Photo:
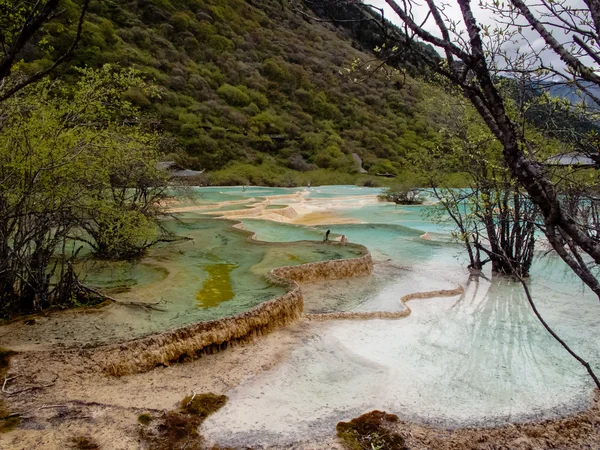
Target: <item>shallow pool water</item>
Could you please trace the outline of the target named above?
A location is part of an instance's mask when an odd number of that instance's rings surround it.
[[[206,217],[202,214],[184,213],[165,224],[178,236],[185,239],[172,243],[156,245],[142,260],[127,263],[86,260],[78,264],[84,283],[115,298],[118,303],[83,314],[77,314],[75,310],[68,320],[59,316],[39,319],[37,328],[17,327],[9,332],[6,344],[18,349],[29,345],[44,346],[60,344],[65,346],[99,344],[131,339],[199,322],[222,318],[242,313],[259,304],[282,295],[287,288],[271,284],[265,276],[273,268],[334,259],[354,258],[363,254],[362,247],[323,245],[322,240],[280,243],[257,242],[251,238],[252,233],[234,228],[236,222]],[[34,338],[28,335],[29,331],[35,331]]]
[[[407,318],[395,319],[304,321],[287,329],[296,345],[275,367],[249,378],[228,393],[229,403],[205,422],[201,434],[224,446],[246,446],[291,445],[306,438],[332,433],[338,420],[346,420],[373,409],[382,409],[409,420],[450,426],[495,425],[521,420],[550,418],[584,409],[591,398],[593,385],[586,373],[548,334],[534,316],[519,284],[495,277],[469,278],[466,268],[467,261],[461,247],[451,241],[449,224],[433,223],[428,217],[428,206],[397,206],[377,200],[378,189],[335,186],[290,189],[242,187],[193,189],[193,203],[203,208],[183,212],[167,225],[185,240],[155,247],[143,259],[134,263],[87,263],[85,282],[111,294],[121,302],[93,313],[74,314],[67,324],[56,317],[40,318],[38,325],[44,342],[28,342],[27,327],[17,327],[7,339],[38,345],[104,343],[133,338],[196,322],[235,315],[285,292],[282,287],[270,285],[264,275],[275,267],[360,256],[360,248],[352,246],[331,246],[321,243],[328,229],[332,240],[344,235],[350,242],[365,245],[375,261],[372,275],[302,285],[306,313],[383,312],[413,310]],[[549,324],[580,354],[600,372],[600,303],[557,257],[539,252],[528,283],[539,309]],[[205,212],[244,209],[259,201],[267,205],[293,205],[306,214],[319,210],[321,225],[311,226],[244,218],[240,223],[246,231],[231,227],[236,222],[208,217]],[[410,293],[454,289],[460,284],[466,289],[463,295],[412,301],[404,307],[400,297]],[[252,233],[262,242],[251,241]]]
[[[178,235],[186,240],[158,246],[137,264],[108,264],[105,270],[113,274],[108,282],[105,272],[89,271],[86,280],[89,284],[101,286],[109,292],[113,289],[117,292],[116,297],[124,301],[153,302],[164,300],[164,308],[170,312],[186,312],[186,317],[182,322],[212,319],[235,314],[283,292],[283,288],[270,285],[264,276],[272,268],[318,261],[356,257],[361,251],[353,247],[327,246],[318,241],[280,244],[255,243],[250,237],[251,233],[232,228],[234,222],[217,219],[183,217],[172,221],[168,226]]]
[[[306,227],[244,218],[244,226],[262,240],[286,242],[297,236],[317,238],[330,229],[333,237],[342,235],[369,248],[376,264],[372,276],[303,285],[306,312],[369,311],[401,311],[400,296],[414,292],[451,289],[460,283],[467,289],[463,295],[410,302],[411,316],[396,320],[352,320],[304,323],[296,348],[276,369],[245,382],[232,391],[227,406],[207,421],[202,432],[222,445],[255,445],[289,444],[309,435],[330,434],[338,421],[348,419],[373,409],[383,409],[410,420],[451,426],[504,424],[511,421],[552,418],[588,407],[594,385],[583,368],[537,322],[519,284],[487,275],[477,280],[467,277],[465,257],[460,247],[450,241],[448,225],[429,222],[425,206],[401,207],[375,201],[347,202],[342,188],[339,202],[331,195],[329,207],[339,216],[357,219],[363,223]],[[557,257],[539,252],[528,283],[541,314],[567,342],[600,372],[600,304]],[[427,231],[431,240],[420,238]]]

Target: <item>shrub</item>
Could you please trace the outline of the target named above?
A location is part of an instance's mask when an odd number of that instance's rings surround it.
[[[255,132],[260,133],[278,134],[283,132],[285,128],[285,122],[283,118],[274,111],[268,110],[260,113],[251,118],[250,125]]]
[[[398,416],[375,410],[352,420],[349,422],[339,422],[336,427],[337,434],[347,450],[405,450],[404,438],[390,429],[399,421]]]
[[[232,106],[237,106],[241,107],[248,106],[251,102],[251,98],[246,94],[236,87],[226,83],[221,86],[217,91],[217,94],[228,104]]]
[[[289,73],[284,65],[283,61],[273,58],[268,58],[263,65],[263,74],[268,78],[274,81],[280,82],[285,81],[289,78],[290,74]]]
[[[332,144],[317,152],[312,159],[319,167],[324,168],[339,168],[344,166],[345,155],[341,151],[337,145],[338,144]]]
[[[147,425],[152,421],[152,417],[151,414],[147,413],[143,413],[138,416],[138,420],[141,424],[146,425]]]
[[[301,154],[296,153],[289,157],[288,161],[287,166],[291,169],[304,172],[315,169],[315,165],[309,163],[305,160]]]
[[[367,178],[362,180],[360,180],[362,181],[358,184],[364,187],[379,187],[381,186],[378,180],[375,180],[371,178]]]
[[[369,173],[376,174],[382,174],[397,175],[397,170],[392,164],[390,160],[385,159],[383,160],[378,160],[375,165],[369,167]]]
[[[212,35],[208,37],[208,44],[210,48],[218,52],[223,53],[233,52],[235,50],[235,46],[234,42],[227,38],[223,36],[217,35]]]
[[[384,190],[378,197],[382,200],[393,202],[397,204],[408,205],[419,204],[423,203],[423,198],[419,196],[420,190],[413,184],[409,182],[402,182],[395,185]]]
[[[179,32],[187,30],[191,22],[191,18],[184,12],[177,12],[172,15],[169,21],[172,26]]]
[[[269,104],[269,101],[265,95],[258,91],[252,89],[248,89],[248,94],[252,100],[253,103],[261,109],[261,110],[266,108]]]

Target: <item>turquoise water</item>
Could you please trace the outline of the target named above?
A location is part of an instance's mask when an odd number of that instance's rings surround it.
[[[208,420],[202,432],[221,445],[289,445],[307,435],[329,434],[339,420],[346,420],[373,409],[384,409],[408,420],[445,425],[499,425],[520,420],[552,418],[588,407],[594,385],[586,372],[546,331],[534,316],[519,284],[486,274],[482,279],[470,279],[465,268],[467,261],[461,247],[450,240],[450,226],[429,221],[426,206],[398,206],[360,198],[348,201],[351,189],[333,188],[320,193],[329,204],[316,199],[337,217],[357,220],[362,223],[306,227],[244,218],[244,227],[257,233],[259,239],[277,242],[288,242],[298,236],[316,239],[330,229],[333,237],[343,234],[351,241],[369,247],[375,262],[373,275],[356,279],[329,281],[303,286],[306,312],[367,311],[401,311],[400,297],[407,293],[453,288],[460,282],[466,289],[465,295],[410,302],[413,314],[401,320],[371,320],[331,321],[303,327],[297,347],[280,366],[247,382],[230,392],[228,405]],[[528,283],[541,314],[562,337],[600,373],[600,306],[597,299],[570,271],[560,259],[539,250]],[[428,231],[431,241],[419,238]]]
[[[247,208],[251,203],[220,205],[216,202],[302,193],[301,197],[271,199],[271,205],[280,204],[320,212],[322,217],[357,222],[307,226],[243,218],[242,225],[266,243],[250,242],[248,233],[232,228],[233,222],[207,217],[202,209],[184,213],[167,224],[179,235],[192,239],[158,246],[136,263],[88,263],[86,282],[113,295],[121,302],[154,304],[154,310],[119,303],[94,314],[74,315],[67,323],[55,320],[38,323],[47,344],[101,343],[141,336],[190,323],[234,315],[284,292],[281,287],[270,285],[263,276],[274,267],[358,256],[361,252],[354,246],[328,246],[321,243],[326,231],[331,230],[331,240],[343,235],[352,243],[364,244],[372,253],[375,271],[368,276],[302,285],[306,312],[373,311],[401,311],[400,296],[410,293],[455,288],[459,283],[467,289],[463,296],[411,301],[412,314],[405,319],[305,322],[290,329],[295,345],[272,370],[262,371],[228,392],[228,405],[206,421],[202,434],[224,445],[290,445],[308,435],[329,434],[339,420],[346,420],[372,409],[383,409],[409,420],[446,425],[496,425],[519,420],[550,418],[586,408],[594,387],[586,373],[544,330],[532,313],[519,284],[485,274],[483,278],[469,278],[462,246],[450,241],[450,225],[432,222],[428,215],[429,206],[397,206],[376,200],[378,189],[333,186],[307,189],[261,188],[197,188],[194,203],[225,210]],[[559,259],[540,250],[528,282],[539,309],[548,322],[580,354],[600,372],[600,306],[597,299],[577,280]],[[26,334],[29,327],[20,327],[12,338],[31,344]]]
[[[163,244],[151,250],[147,257],[134,264],[113,263],[107,264],[104,270],[90,270],[85,280],[91,285],[104,288],[110,293],[112,288],[117,291],[120,300],[155,302],[166,298],[169,310],[189,311],[186,321],[206,320],[236,314],[281,293],[284,289],[269,285],[263,275],[275,267],[332,259],[344,258],[357,256],[361,252],[353,247],[339,247],[324,246],[319,242],[310,242],[262,245],[249,240],[249,234],[231,227],[234,222],[204,218],[183,218],[169,222],[169,227],[178,235],[187,239],[175,243]],[[217,265],[232,267],[229,277],[234,295],[230,301],[220,303],[214,308],[198,310],[198,295]],[[123,287],[130,287],[125,292]]]
[[[164,224],[183,239],[177,242],[161,244],[152,248],[144,258],[133,262],[100,262],[86,259],[78,263],[84,283],[115,298],[118,302],[93,313],[71,316],[67,322],[58,320],[44,321],[38,327],[46,338],[37,345],[59,344],[64,345],[98,344],[130,339],[198,322],[236,315],[284,293],[286,289],[268,282],[265,276],[272,268],[328,260],[361,256],[363,251],[360,247],[324,245],[319,238],[313,242],[261,243],[250,239],[251,234],[232,227],[236,222],[210,218],[198,213],[186,213]],[[11,333],[12,345],[15,349],[23,342],[32,341],[27,335],[29,327],[22,327]]]
[[[316,199],[339,198],[343,196],[366,196],[380,193],[382,189],[376,188],[369,188],[352,186],[325,186],[306,188],[307,187],[285,188],[257,187],[251,186],[244,187],[240,186],[222,187],[191,187],[185,190],[186,195],[195,201],[201,203],[211,203],[227,201],[236,201],[251,198],[255,198],[259,199],[269,196],[293,195],[298,193],[302,193],[308,198]]]

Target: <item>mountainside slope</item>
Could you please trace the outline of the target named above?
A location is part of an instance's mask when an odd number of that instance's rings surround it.
[[[336,181],[350,181],[359,171],[351,154],[358,153],[367,172],[395,174],[405,169],[405,156],[431,146],[435,135],[426,115],[418,108],[423,84],[409,77],[396,76],[390,80],[379,72],[358,84],[352,78],[363,76],[345,71],[355,59],[369,61],[373,56],[357,50],[345,32],[328,23],[310,21],[289,9],[284,1],[272,0],[249,1],[237,0],[114,0],[110,2],[92,2],[82,42],[69,65],[74,66],[99,66],[105,63],[136,67],[160,86],[161,98],[148,99],[139,92],[128,92],[129,99],[160,120],[163,130],[174,138],[168,150],[179,150],[178,159],[187,167],[208,169],[214,183],[295,184],[304,182],[314,171],[313,177],[328,178],[331,171],[352,175]],[[45,55],[38,51],[28,55],[31,68]]]

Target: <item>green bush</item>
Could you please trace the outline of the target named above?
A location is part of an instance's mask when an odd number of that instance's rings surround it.
[[[423,104],[423,96],[433,97],[443,105],[446,94],[436,87],[425,87],[424,82],[407,77],[400,90],[378,72],[361,84],[354,83],[344,70],[356,58],[366,60],[369,56],[360,52],[341,34],[315,23],[299,20],[291,10],[271,1],[250,3],[243,0],[187,0],[183,3],[164,0],[147,0],[140,3],[116,0],[109,4],[98,4],[89,11],[81,42],[61,76],[68,79],[77,65],[95,67],[113,61],[138,68],[150,79],[160,85],[160,98],[147,99],[135,92],[127,93],[130,101],[154,116],[162,131],[173,138],[173,146],[187,151],[209,170],[222,169],[232,161],[249,162],[260,156],[256,152],[267,152],[278,157],[274,164],[286,167],[292,154],[299,153],[305,162],[352,175],[355,168],[348,155],[357,150],[363,157],[364,167],[372,173],[383,172],[396,173],[408,156],[437,146],[438,134],[433,132],[439,122],[440,111],[430,112]],[[72,38],[60,32],[63,23],[56,23],[50,31],[49,42],[44,48],[28,49],[19,67],[28,73],[42,70],[59,53],[70,46]],[[214,128],[230,130],[226,133],[211,133],[209,142],[205,129]],[[260,134],[284,134],[284,139],[267,140]],[[326,150],[332,144],[343,150],[342,154]],[[281,152],[282,148],[293,149],[289,154]],[[233,140],[233,133],[246,138]]]
[[[191,17],[185,12],[181,11],[173,14],[168,22],[175,28],[175,30],[180,32],[188,29],[192,21]]]
[[[287,80],[290,75],[284,66],[282,61],[275,58],[269,58],[264,62],[262,70],[264,75],[268,78],[274,81],[278,82],[282,82]]]
[[[220,53],[227,53],[235,51],[235,46],[234,42],[227,38],[223,36],[217,35],[212,35],[208,37],[208,44],[210,48]]]
[[[229,84],[224,84],[217,90],[217,94],[228,104],[232,106],[236,106],[240,107],[247,106],[251,103],[251,98],[246,94],[236,87]]]
[[[423,203],[423,199],[420,194],[420,188],[411,182],[405,181],[403,182],[397,183],[384,190],[378,197],[382,200],[393,202],[396,204],[407,205],[419,204]]]

